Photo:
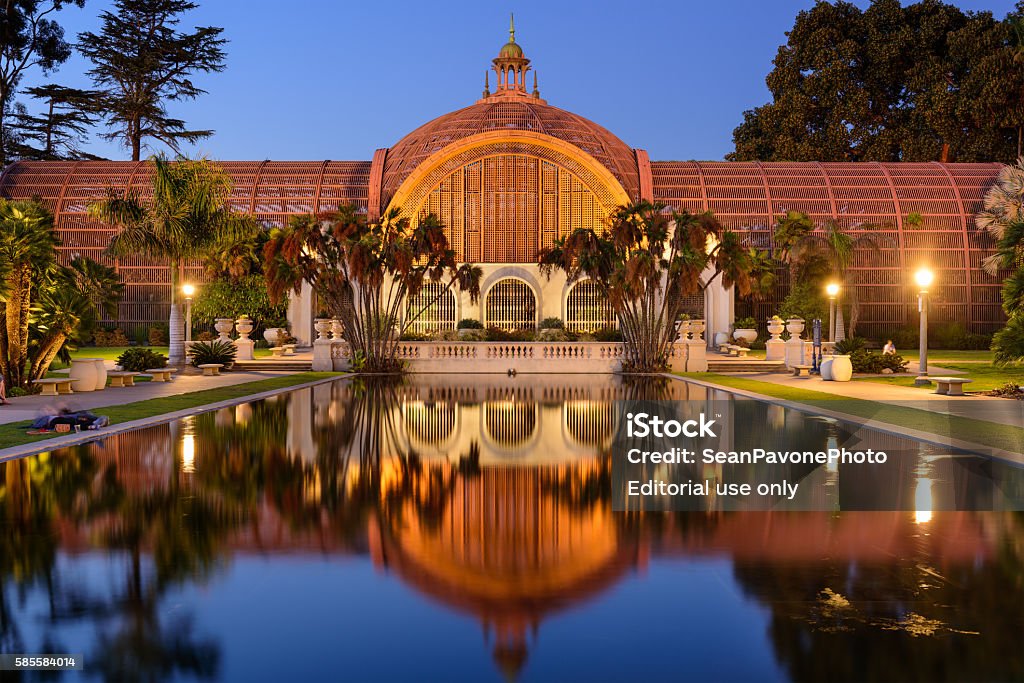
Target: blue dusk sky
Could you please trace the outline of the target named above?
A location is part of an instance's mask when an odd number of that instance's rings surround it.
[[[553,105],[588,117],[620,136],[630,146],[647,149],[654,160],[720,159],[732,149],[731,135],[744,111],[768,101],[764,78],[798,11],[814,6],[813,0],[722,0],[718,2],[529,1],[369,2],[346,0],[197,0],[201,7],[186,17],[185,24],[222,26],[229,41],[226,71],[196,79],[210,93],[193,102],[172,103],[168,111],[197,128],[213,128],[217,134],[186,152],[224,160],[369,160],[375,148],[391,146],[407,132],[437,116],[470,104],[480,97],[485,71],[507,37],[509,11],[516,12],[517,39],[539,75],[541,95]],[[88,0],[84,9],[68,8],[58,15],[70,39],[83,30],[99,30],[99,13],[113,4],[106,0]],[[87,64],[77,53],[51,77],[61,84],[88,87]],[[989,10],[1001,19],[1013,7],[1013,0],[961,0],[955,4],[968,10]],[[126,150],[95,137],[87,149],[110,159],[126,158]],[[36,72],[23,85],[33,85],[45,80]]]

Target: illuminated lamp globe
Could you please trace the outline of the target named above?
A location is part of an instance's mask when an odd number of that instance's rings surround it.
[[[922,268],[916,271],[914,278],[917,285],[922,291],[926,291],[930,287],[934,280],[934,272],[927,268]]]
[[[826,286],[826,291],[827,295],[831,298],[835,298],[838,294],[840,290],[839,285],[835,283],[831,283]]]
[[[194,295],[196,290],[194,286],[190,284],[186,284],[182,286],[182,290],[185,296],[190,298]]]

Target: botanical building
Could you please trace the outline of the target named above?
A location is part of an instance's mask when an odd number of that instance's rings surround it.
[[[790,210],[804,212],[820,224],[832,220],[848,230],[878,232],[880,249],[859,254],[852,268],[859,288],[861,330],[878,334],[916,319],[916,293],[910,286],[910,272],[925,264],[939,273],[931,305],[934,319],[966,322],[973,331],[990,331],[1002,322],[998,280],[980,269],[991,244],[972,219],[999,169],[999,164],[881,163],[754,163],[651,161],[647,150],[635,149],[599,125],[543,100],[514,32],[492,61],[493,71],[478,101],[424,124],[367,161],[222,162],[235,184],[231,203],[237,210],[251,212],[267,226],[282,225],[292,215],[333,209],[340,203],[356,203],[373,218],[394,205],[414,219],[430,211],[440,216],[460,257],[484,267],[483,297],[477,304],[454,296],[441,302],[418,325],[423,330],[454,326],[463,317],[506,328],[528,328],[549,315],[562,318],[574,330],[594,329],[610,322],[610,313],[593,286],[585,282],[567,286],[563,276],[541,277],[535,264],[538,251],[577,227],[600,225],[616,206],[642,197],[694,212],[712,210],[725,225],[747,231],[753,245],[769,247],[776,217]],[[145,162],[22,162],[10,166],[0,181],[0,195],[11,198],[40,197],[52,207],[65,254],[83,254],[98,259],[112,232],[86,216],[86,205],[112,188],[146,190],[148,169]],[[131,257],[115,262],[127,287],[118,322],[125,326],[166,319],[169,277],[165,265]],[[774,302],[735,302],[733,293],[714,286],[690,303],[692,313],[708,318],[708,332],[727,331],[737,305],[762,319],[774,313],[785,291],[782,284]],[[290,316],[295,337],[309,341],[315,312],[310,291],[292,301]],[[197,264],[190,275],[198,279],[202,270]]]

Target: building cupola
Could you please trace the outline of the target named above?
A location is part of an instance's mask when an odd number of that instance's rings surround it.
[[[497,77],[495,91],[490,93],[489,88],[485,87],[484,98],[492,97],[507,97],[540,99],[535,77],[533,92],[528,93],[526,83],[527,73],[530,69],[530,60],[526,58],[520,45],[516,43],[514,21],[514,16],[510,18],[509,40],[501,49],[497,57],[492,60],[495,73]]]

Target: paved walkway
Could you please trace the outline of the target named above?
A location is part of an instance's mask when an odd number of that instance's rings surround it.
[[[235,385],[295,373],[275,371],[247,371],[243,372],[228,372],[216,377],[176,374],[171,382],[141,382],[132,387],[117,388],[109,387],[103,390],[55,397],[36,395],[11,398],[9,405],[0,406],[0,424],[31,420],[41,414],[63,407],[73,410],[91,410],[101,415],[104,406],[119,405],[150,399],[183,394]]]
[[[862,381],[841,382],[825,381],[819,377],[799,378],[786,374],[752,373],[722,373],[769,383],[832,394],[838,397],[868,400],[893,405],[907,406],[944,414],[960,416],[1024,428],[1024,401],[977,395],[954,397],[936,394],[933,389],[907,387]],[[937,374],[949,374],[940,368]]]

